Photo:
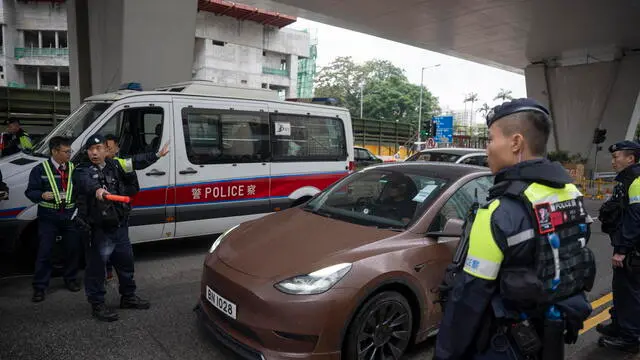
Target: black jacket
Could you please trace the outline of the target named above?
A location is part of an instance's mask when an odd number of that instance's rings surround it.
[[[25,191],[25,196],[34,203],[38,204],[42,202],[46,202],[54,205],[56,200],[44,201],[41,195],[45,192],[53,191],[42,163],[31,170],[27,187]],[[67,191],[62,186],[61,178],[54,165],[50,159],[46,160],[51,168],[57,186],[59,191]],[[38,209],[38,216],[59,216],[61,212],[56,209],[52,209],[39,206]],[[76,193],[74,190],[71,195],[70,202],[75,204],[76,197]],[[73,213],[74,209],[67,209],[61,213],[68,215]],[[67,176],[69,167],[67,163]],[[73,181],[70,177],[67,181]]]
[[[636,201],[630,201],[630,192],[632,185],[638,192],[639,183],[633,182],[640,177],[640,164],[635,164],[628,167],[617,175],[615,179],[618,183],[614,188],[612,196],[610,200],[603,204],[603,208],[614,203],[621,208],[621,215],[614,226],[614,230],[610,232],[611,243],[614,248],[614,252],[618,254],[626,254],[632,249],[640,245],[640,213],[640,202]]]
[[[504,255],[501,269],[509,267],[535,267],[535,257],[536,245],[535,241],[525,241],[509,246],[507,239],[532,230],[534,225],[529,212],[525,204],[513,198],[497,195],[503,192],[503,187],[510,181],[520,180],[530,183],[534,182],[559,189],[574,181],[559,163],[552,163],[545,159],[526,161],[500,171],[495,176],[495,186],[491,189],[489,200],[499,196],[500,203],[493,213],[491,219],[491,228],[494,239]],[[499,290],[499,281],[485,280],[462,272],[456,276],[440,328],[435,351],[435,360],[471,359],[470,354],[476,353],[475,344],[482,331],[481,327],[487,323],[487,316],[493,316],[492,300]],[[583,301],[577,300],[581,306],[587,301],[585,297]]]
[[[95,194],[98,189],[104,187],[113,195],[135,196],[139,190],[139,186],[135,172],[130,173],[126,173],[116,161],[112,159],[105,159],[105,165],[101,170],[99,166],[89,163],[82,163],[74,172],[73,179],[76,190],[77,198],[78,216],[91,226],[110,227],[105,225],[108,221],[111,225],[112,219],[105,221],[105,211],[112,211],[117,217],[117,222],[120,226],[127,221],[130,210],[130,205],[119,203],[113,203],[109,201],[100,201],[96,199]]]

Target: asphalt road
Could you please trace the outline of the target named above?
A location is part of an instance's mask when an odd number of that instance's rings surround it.
[[[141,359],[237,359],[234,355],[208,337],[206,333],[198,327],[192,309],[199,294],[199,282],[204,255],[211,243],[211,239],[196,240],[139,245],[135,247],[137,263],[136,274],[140,296],[150,299],[152,303],[151,309],[144,311],[132,310],[120,311],[120,321],[112,323],[100,323],[91,318],[90,309],[82,292],[71,293],[64,289],[60,278],[53,279],[50,290],[45,301],[38,304],[31,303],[31,278],[27,275],[14,275],[0,279],[0,359]],[[612,273],[610,263],[611,251],[608,240],[600,231],[596,222],[590,244],[596,255],[598,263],[598,278],[593,292],[589,294],[590,301],[597,301],[596,305],[600,305],[593,313],[594,318],[584,325],[591,328],[582,335],[577,344],[567,347],[567,359],[631,359],[635,358],[598,348],[595,325],[606,319]],[[433,341],[428,341],[416,348],[406,356],[406,360],[431,359]],[[111,283],[108,289],[107,302],[115,306],[119,303],[116,285]],[[598,202],[588,202],[590,214],[597,214]]]

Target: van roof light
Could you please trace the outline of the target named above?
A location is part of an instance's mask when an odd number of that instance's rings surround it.
[[[117,89],[120,90],[126,90],[143,91],[143,90],[140,83],[136,82],[130,82],[128,83],[124,83]]]

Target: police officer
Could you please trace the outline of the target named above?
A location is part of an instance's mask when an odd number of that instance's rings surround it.
[[[105,136],[107,152],[107,157],[116,160],[126,172],[131,172],[135,170],[142,170],[150,166],[162,157],[166,156],[169,152],[169,143],[167,143],[160,149],[156,153],[152,152],[142,153],[133,155],[131,158],[121,158],[117,156],[120,150],[118,142],[118,139],[115,135],[109,134]]]
[[[168,141],[157,153],[151,152],[143,153],[134,155],[130,158],[121,158],[117,156],[120,150],[118,142],[118,139],[115,135],[109,134],[105,136],[105,143],[107,150],[107,158],[111,158],[117,161],[125,172],[130,173],[134,172],[136,170],[142,170],[150,166],[161,158],[165,156],[169,153],[169,145]],[[107,260],[106,279],[108,281],[112,279],[113,275],[111,263]],[[158,133],[158,129],[156,126],[156,133]]]
[[[105,138],[99,134],[89,137],[85,146],[91,163],[80,165],[74,175],[79,201],[78,216],[81,222],[89,225],[91,234],[86,244],[87,267],[85,273],[85,290],[88,300],[92,306],[92,315],[102,321],[118,321],[118,315],[104,304],[105,288],[105,263],[109,258],[117,270],[119,285],[119,291],[121,295],[120,308],[141,309],[148,309],[151,303],[136,296],[136,284],[134,280],[134,264],[132,247],[128,235],[128,218],[130,207],[126,204],[107,201],[104,196],[109,194],[131,196],[135,195],[139,189],[136,176],[126,173],[115,160],[106,158]]]
[[[599,324],[595,329],[603,335],[599,340],[599,345],[606,347],[636,354],[639,350],[640,324],[640,275],[634,273],[628,266],[628,258],[633,257],[640,244],[640,165],[638,161],[640,157],[640,144],[630,141],[621,141],[609,147],[609,151],[612,155],[612,165],[617,174],[615,180],[618,182],[614,189],[611,199],[604,203],[600,210],[600,217],[603,232],[609,233],[613,249],[612,261],[613,271],[612,289],[614,307],[610,310],[612,322],[607,325]]]
[[[49,142],[49,147],[52,157],[32,169],[25,195],[33,202],[38,204],[38,230],[39,244],[33,283],[34,291],[32,301],[37,302],[43,301],[45,297],[45,291],[48,286],[52,271],[51,256],[56,239],[60,237],[65,246],[66,268],[64,274],[64,280],[67,288],[74,292],[80,291],[80,287],[76,279],[78,270],[78,261],[81,249],[79,235],[71,217],[75,209],[75,195],[71,179],[74,171],[74,165],[69,161],[72,153],[70,139],[55,136]]]
[[[453,289],[444,309],[444,313],[437,340],[434,359],[523,359],[528,358],[563,359],[564,342],[576,342],[578,331],[592,310],[583,291],[591,289],[595,275],[594,256],[586,246],[590,235],[591,220],[581,204],[582,196],[563,167],[544,158],[551,125],[548,110],[532,99],[516,99],[495,107],[487,116],[489,139],[487,150],[489,167],[495,175],[495,183],[491,189],[487,204],[479,209],[471,227],[464,268],[454,279]]]
[[[3,133],[0,140],[2,152],[2,156],[8,156],[19,152],[23,150],[29,150],[33,147],[31,138],[27,132],[22,129],[20,122],[16,119],[9,119],[8,124],[7,133]]]

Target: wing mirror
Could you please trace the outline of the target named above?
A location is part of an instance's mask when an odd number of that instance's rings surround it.
[[[464,220],[452,218],[447,220],[444,227],[442,231],[431,232],[427,232],[425,236],[435,238],[448,237],[459,237],[462,235]]]

